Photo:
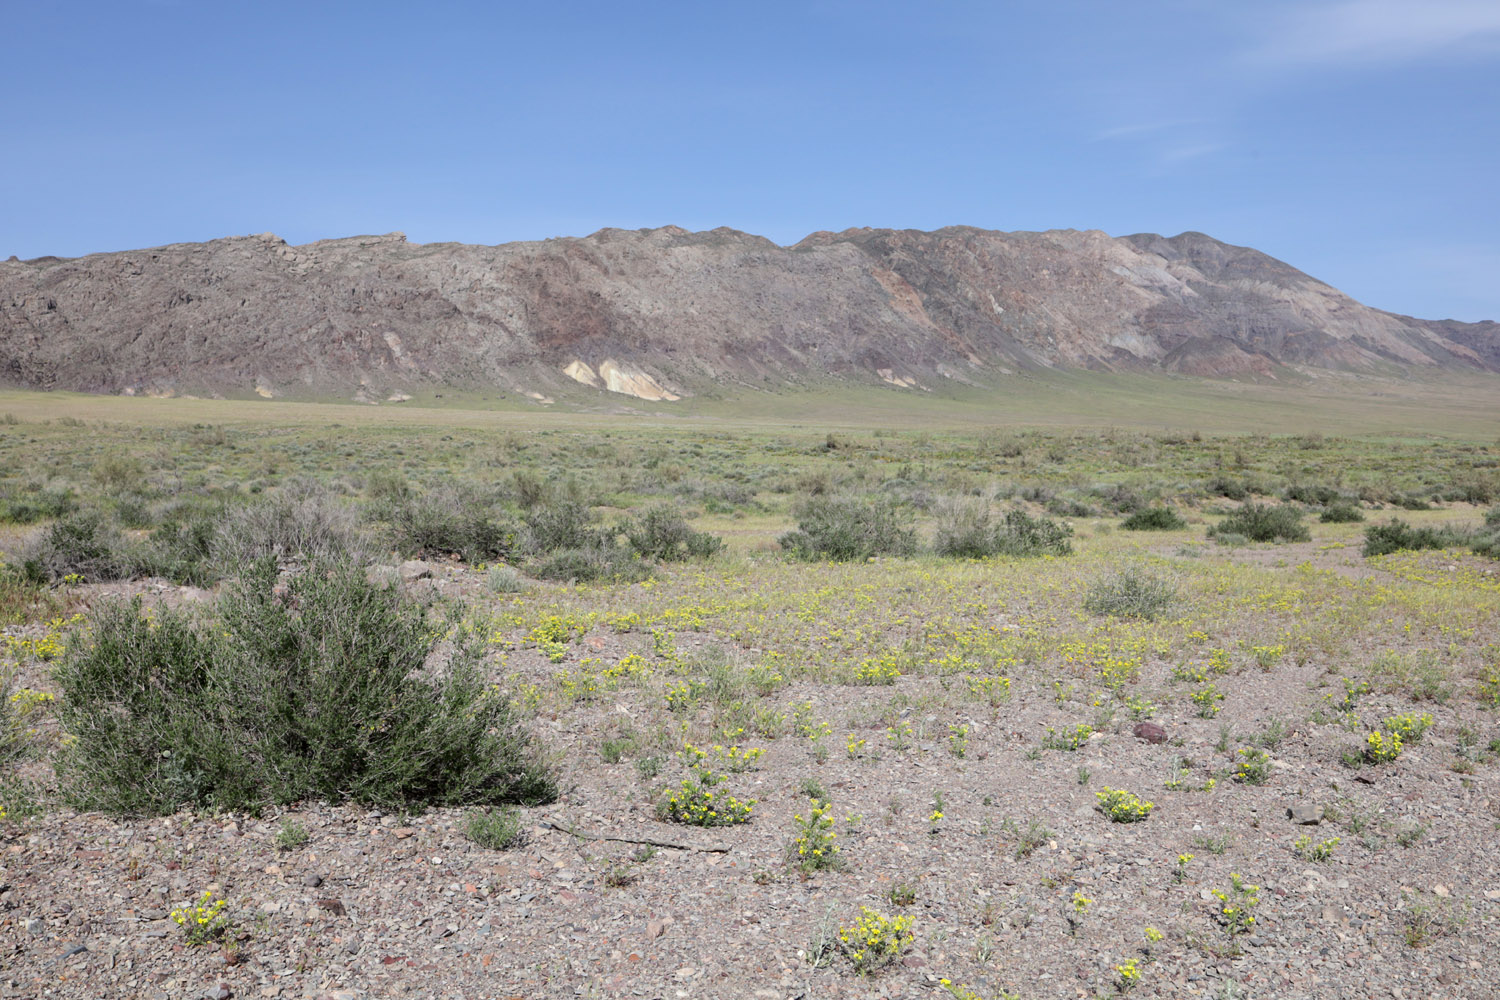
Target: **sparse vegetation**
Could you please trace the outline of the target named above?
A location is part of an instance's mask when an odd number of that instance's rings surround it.
[[[1301,510],[1289,505],[1264,505],[1253,502],[1247,502],[1208,530],[1209,537],[1222,540],[1235,535],[1256,542],[1301,542],[1310,540],[1311,533],[1302,522]]]
[[[319,857],[360,870],[344,843],[382,843],[459,909],[505,893],[518,912],[566,892],[604,894],[630,912],[706,862],[738,920],[764,931],[763,885],[787,904],[769,914],[809,940],[799,967],[832,980],[883,969],[904,987],[931,968],[987,998],[1003,995],[1005,936],[1026,934],[1027,969],[1085,946],[1104,955],[1086,989],[1123,989],[1130,954],[1144,990],[1182,947],[1223,955],[1257,933],[1291,957],[1337,940],[1320,922],[1283,938],[1284,900],[1249,888],[1274,921],[1225,922],[1244,900],[1225,873],[1250,863],[1267,886],[1289,885],[1320,861],[1367,904],[1399,858],[1458,886],[1439,844],[1490,834],[1498,820],[1478,807],[1438,817],[1391,804],[1414,776],[1480,790],[1500,761],[1493,711],[1500,701],[1493,566],[1458,544],[1443,552],[1402,547],[1352,567],[1363,528],[1312,525],[1316,545],[1247,551],[1133,534],[1118,522],[1217,521],[1228,503],[1200,487],[1210,476],[1253,499],[1280,496],[1307,523],[1343,504],[1387,511],[1414,498],[1443,509],[1402,515],[1414,530],[1477,520],[1453,490],[1492,473],[1499,449],[1489,442],[1400,443],[1157,432],[1009,429],[1000,442],[970,431],[757,429],[572,425],[564,418],[525,429],[235,426],[155,428],[139,449],[114,427],[20,424],[0,442],[37,482],[0,474],[0,499],[48,510],[2,534],[0,669],[17,680],[4,694],[11,764],[0,782],[0,833],[15,847],[61,827],[59,804],[171,815],[139,821],[148,854],[83,860],[150,887],[163,860],[181,898],[214,884],[245,914],[261,879],[237,879],[227,826],[295,885]],[[920,916],[924,966],[858,966],[836,935],[859,902]],[[22,541],[87,516],[122,576],[99,585],[64,560],[30,575],[18,559]],[[1081,805],[1107,784],[1091,834],[1141,864],[1143,918],[1122,931],[1113,875],[1075,872]],[[847,499],[857,514],[818,530],[851,555],[776,546],[810,501]],[[1323,833],[1287,822],[1280,804],[1317,802],[1302,776],[1327,770],[1343,754],[1360,772],[1326,773],[1345,797],[1328,805]],[[324,870],[333,886],[311,895],[364,920],[369,892]],[[253,951],[288,939],[273,919],[269,930],[236,926],[214,944]],[[1007,858],[1007,884],[953,877],[978,851]],[[611,837],[672,843],[648,872]],[[872,551],[864,507],[886,510],[898,544]],[[650,941],[610,941],[597,963],[612,976]],[[511,763],[486,778],[471,751],[496,739]],[[567,787],[569,799],[541,815],[516,808]],[[769,835],[775,862],[735,860]],[[1121,783],[1145,793],[1160,781],[1171,791],[1155,810]],[[1170,595],[1152,610],[1131,603],[1156,588]],[[82,853],[96,816],[68,833]],[[105,447],[130,450],[134,461],[101,463]],[[146,574],[217,590],[183,593]],[[870,819],[832,812],[847,795]],[[359,566],[319,561],[350,547]],[[487,863],[529,833],[537,843]],[[1169,932],[1140,946],[1147,922]],[[109,609],[112,592],[146,597]]]

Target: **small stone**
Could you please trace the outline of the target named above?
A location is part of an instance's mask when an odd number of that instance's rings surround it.
[[[411,560],[402,563],[399,568],[399,574],[402,579],[409,582],[433,577],[433,569],[430,564],[419,560]]]
[[[412,837],[416,832],[414,828],[410,827],[398,827],[392,830],[392,835],[397,839],[406,839]]]
[[[325,898],[316,900],[315,904],[318,908],[327,912],[335,916],[344,916],[347,910],[341,900]]]
[[[665,930],[665,925],[659,920],[652,920],[648,922],[646,932],[648,939],[655,939],[661,937]]]
[[[205,990],[202,995],[206,1000],[228,1000],[233,994],[229,984],[221,982]]]
[[[695,975],[697,971],[695,967],[689,965],[680,968],[675,972],[675,976],[680,980],[686,980],[691,978]]]
[[[1449,888],[1442,884],[1435,884],[1432,889],[1433,894],[1445,898],[1449,896],[1450,892]]]
[[[43,934],[46,928],[46,922],[40,918],[32,917],[25,919],[23,925],[25,930],[32,935],[39,935]]]
[[[303,876],[302,881],[302,885],[309,888],[316,888],[322,885],[324,880],[321,875],[314,873],[310,873]]]
[[[1144,721],[1137,724],[1133,729],[1133,734],[1138,738],[1152,744],[1161,744],[1167,740],[1166,730],[1158,724]]]
[[[1324,817],[1325,811],[1323,805],[1298,803],[1287,806],[1288,817],[1295,823],[1302,825],[1318,825]]]

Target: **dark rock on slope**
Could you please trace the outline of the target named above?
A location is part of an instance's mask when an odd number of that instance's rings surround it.
[[[919,389],[951,380],[982,383],[1011,371],[1062,366],[1112,370],[1159,369],[1217,377],[1272,376],[1290,366],[1361,370],[1396,365],[1500,370],[1500,334],[1495,325],[1419,320],[1370,309],[1278,260],[1195,233],[1111,237],[1099,232],[1004,233],[959,227],[930,232],[861,229],[811,235],[790,248],[726,228],[698,233],[669,227],[495,246],[408,243],[401,234],[330,240],[295,247],[267,234],[109,254],[0,262],[0,383],[95,392],[337,394],[376,399],[429,385],[493,388],[539,395],[579,382],[647,398],[670,398],[717,384],[768,386],[832,376]]]

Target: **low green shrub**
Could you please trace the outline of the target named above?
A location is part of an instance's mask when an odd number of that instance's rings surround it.
[[[1311,505],[1328,506],[1338,503],[1344,499],[1342,492],[1334,487],[1323,485],[1289,484],[1284,491],[1285,499]]]
[[[651,567],[628,549],[617,544],[613,538],[596,537],[581,547],[556,550],[541,557],[528,564],[528,571],[538,579],[562,582],[588,582],[605,581],[636,582],[651,577]]]
[[[659,560],[664,562],[710,557],[723,549],[722,540],[710,534],[693,530],[679,511],[665,505],[655,505],[645,509],[639,516],[626,522],[623,531],[630,546],[642,558]]]
[[[140,601],[111,603],[91,614],[91,643],[70,645],[56,678],[62,691],[58,713],[66,739],[56,764],[70,799],[85,807],[124,813],[167,813],[183,807],[254,811],[303,799],[348,800],[385,807],[546,801],[555,795],[555,782],[510,701],[484,681],[483,642],[459,629],[446,665],[428,664],[444,629],[433,630],[422,607],[392,587],[371,584],[358,564],[317,564],[281,582],[274,560],[253,562],[200,621],[185,611],[162,609],[146,615]]]
[[[1186,521],[1174,510],[1167,507],[1147,507],[1138,510],[1123,521],[1120,526],[1126,530],[1179,530],[1186,527]]]
[[[384,522],[391,546],[406,557],[429,558],[458,555],[471,564],[508,558],[517,548],[517,528],[492,501],[471,488],[450,485],[423,494],[397,482],[379,481],[369,487],[382,498],[373,507],[373,516]]]
[[[1034,517],[1019,508],[1009,510],[998,520],[992,516],[987,503],[979,500],[955,500],[947,503],[939,509],[934,540],[934,551],[940,555],[961,558],[986,558],[999,555],[1020,556],[1065,555],[1071,552],[1071,526],[1046,517]]]
[[[13,493],[0,498],[0,522],[24,525],[29,525],[41,520],[63,517],[77,509],[78,503],[71,489],[64,488],[56,489],[46,488],[36,484],[31,484]]]
[[[1072,552],[1071,537],[1073,532],[1071,526],[1043,517],[1034,517],[1019,509],[1009,510],[994,531],[995,554],[1017,556],[1067,555]]]
[[[522,844],[526,838],[522,814],[515,807],[503,806],[495,809],[476,809],[469,814],[465,824],[465,833],[471,841],[488,850],[507,850]]]
[[[37,583],[54,582],[75,574],[90,583],[127,579],[135,575],[139,567],[139,557],[136,549],[100,510],[82,509],[66,515],[29,537],[21,546],[19,561],[27,578]]]
[[[1176,588],[1167,580],[1138,568],[1127,568],[1097,581],[1089,588],[1083,603],[1084,609],[1092,614],[1128,618],[1153,619],[1163,614],[1170,605],[1176,593]]]
[[[557,499],[549,502],[537,503],[528,510],[524,519],[524,536],[526,551],[540,555],[599,547],[603,533],[596,526],[597,517],[588,505],[579,500]]]
[[[1471,545],[1478,535],[1473,530],[1456,526],[1427,526],[1415,527],[1395,518],[1384,524],[1372,525],[1366,528],[1363,555],[1369,557],[1405,550],[1443,549]]]
[[[1365,521],[1364,515],[1359,508],[1349,503],[1336,503],[1323,510],[1319,517],[1321,523],[1353,523]]]
[[[212,544],[213,558],[225,576],[243,566],[261,559],[273,559],[282,564],[365,559],[370,555],[369,547],[361,533],[356,508],[312,479],[298,477],[288,480],[274,492],[252,503],[227,509]]]
[[[1298,509],[1287,505],[1272,506],[1248,502],[1227,516],[1217,525],[1208,530],[1209,537],[1230,534],[1240,535],[1252,541],[1263,542],[1298,542],[1311,540],[1311,533],[1302,522],[1302,514]]]
[[[1205,483],[1205,492],[1211,496],[1221,496],[1231,500],[1244,501],[1251,495],[1252,487],[1248,482],[1221,475],[1216,476]]]
[[[834,494],[809,497],[797,506],[798,528],[779,537],[782,548],[797,558],[845,561],[864,559],[877,555],[909,556],[916,551],[917,542],[910,509],[898,505],[890,498],[878,495],[867,497]]]

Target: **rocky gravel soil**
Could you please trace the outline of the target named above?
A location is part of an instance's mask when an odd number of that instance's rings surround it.
[[[958,715],[907,710],[901,747],[874,714],[893,689],[792,685],[779,698],[814,701],[819,716],[846,722],[820,748],[808,738],[746,739],[767,751],[751,770],[727,775],[726,790],[756,802],[751,823],[707,830],[658,821],[652,794],[687,774],[670,746],[644,747],[608,764],[601,740],[655,718],[642,690],[621,689],[564,714],[539,711],[534,726],[561,762],[565,793],[556,803],[524,811],[525,839],[511,850],[486,850],[468,838],[461,809],[402,816],[353,806],[307,805],[292,813],[124,819],[62,811],[0,826],[0,997],[150,998],[583,997],[705,998],[948,997],[943,979],[980,997],[1061,998],[1121,995],[1230,998],[1478,998],[1500,994],[1500,789],[1492,756],[1460,768],[1459,722],[1490,738],[1494,719],[1473,709],[1445,707],[1436,727],[1392,764],[1349,770],[1337,758],[1360,734],[1296,720],[1272,753],[1268,782],[1252,786],[1221,777],[1212,791],[1166,791],[1164,781],[1185,758],[1184,784],[1195,789],[1236,763],[1223,726],[1253,733],[1273,715],[1305,719],[1317,663],[1235,675],[1232,709],[1211,720],[1168,707],[1138,736],[1129,719],[1071,749],[1040,748],[1048,727],[1069,728],[1080,711],[1024,684],[1000,707],[965,701]],[[864,907],[912,918],[912,945],[884,969],[861,976],[833,941]],[[844,870],[803,873],[785,860],[810,789],[831,799]],[[194,947],[169,914],[207,893],[225,900],[229,928],[220,941]],[[1111,823],[1096,806],[1102,787],[1134,788],[1157,805],[1145,823]],[[1231,935],[1219,919],[1234,873],[1259,888],[1254,923]],[[649,636],[607,634],[569,653],[613,659],[649,648]],[[534,650],[515,651],[506,668],[541,679],[558,669]],[[1301,836],[1339,842],[1321,862],[1295,850]],[[894,690],[916,692],[937,680],[903,677]],[[679,632],[685,650],[712,644],[712,637]],[[950,740],[952,725],[969,726],[961,757]],[[1124,981],[1118,968],[1133,958],[1139,981]],[[848,731],[866,744],[848,752]]]

